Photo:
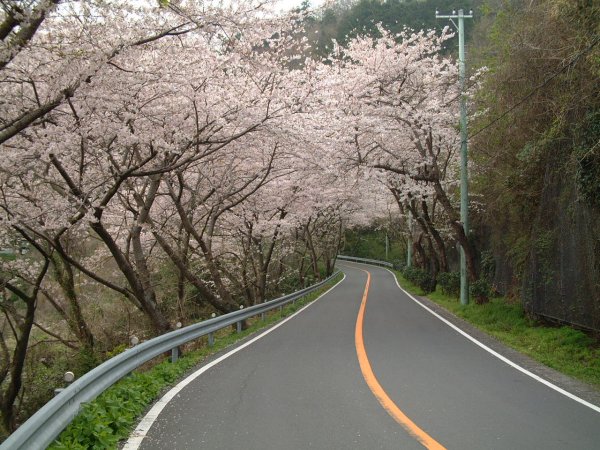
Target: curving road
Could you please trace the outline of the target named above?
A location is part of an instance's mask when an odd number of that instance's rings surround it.
[[[347,276],[341,284],[289,321],[222,361],[204,366],[202,374],[176,392],[155,420],[146,419],[141,426],[150,429],[146,432],[137,432],[126,448],[154,449],[360,449],[571,449],[600,449],[600,408],[587,406],[552,389],[502,361],[471,341],[423,308],[398,288],[391,273],[384,269],[343,262],[341,266]]]

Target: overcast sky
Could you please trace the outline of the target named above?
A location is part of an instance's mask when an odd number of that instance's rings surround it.
[[[282,4],[282,9],[287,10],[297,7],[301,4],[303,0],[280,0],[281,6]],[[311,7],[315,7],[319,6],[324,3],[324,0],[310,0]]]

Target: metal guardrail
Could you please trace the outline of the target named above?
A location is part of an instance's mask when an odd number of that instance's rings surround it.
[[[237,323],[239,332],[242,321],[290,303],[316,290],[334,278],[339,271],[323,281],[294,293],[257,305],[236,311],[173,331],[149,340],[129,349],[98,366],[75,381],[42,407],[3,442],[0,446],[0,450],[24,450],[45,449],[76,416],[82,403],[91,401],[116,382],[144,363],[166,352],[176,349],[181,345],[208,334],[210,342],[214,332]],[[172,356],[177,357],[176,350]]]
[[[381,266],[392,268],[394,267],[393,263],[377,260],[362,258],[355,257],[342,255],[338,255],[337,258],[338,260],[342,260],[369,264]]]

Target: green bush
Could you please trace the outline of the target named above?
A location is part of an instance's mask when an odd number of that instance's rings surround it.
[[[470,284],[469,289],[470,294],[477,304],[483,304],[489,302],[492,291],[491,287],[488,282],[484,279],[480,279]]]
[[[404,267],[402,270],[402,275],[409,281],[414,284],[416,284],[417,273],[416,273],[419,269],[411,266],[409,267]]]
[[[443,294],[454,297],[459,298],[460,294],[460,272],[443,272],[438,274],[438,278],[437,280],[441,288]]]
[[[416,285],[426,294],[434,291],[436,283],[430,273],[425,270],[416,267],[410,266],[412,267],[406,267],[402,273],[405,278],[412,283]]]
[[[396,259],[392,261],[393,265],[393,269],[402,272],[404,271],[406,267],[406,263],[404,260]]]
[[[136,418],[159,393],[162,388],[175,380],[185,372],[196,361],[182,359],[179,364],[161,363],[148,373],[133,373],[102,394],[94,401],[83,405],[81,411],[69,426],[51,446],[50,450],[69,449],[98,449],[117,448],[119,440],[127,437]]]

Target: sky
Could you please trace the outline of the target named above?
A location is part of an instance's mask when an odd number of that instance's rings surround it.
[[[300,6],[303,0],[280,0],[281,5],[283,10],[289,10],[294,8]],[[317,7],[323,4],[325,0],[310,0],[310,3],[312,7]]]

